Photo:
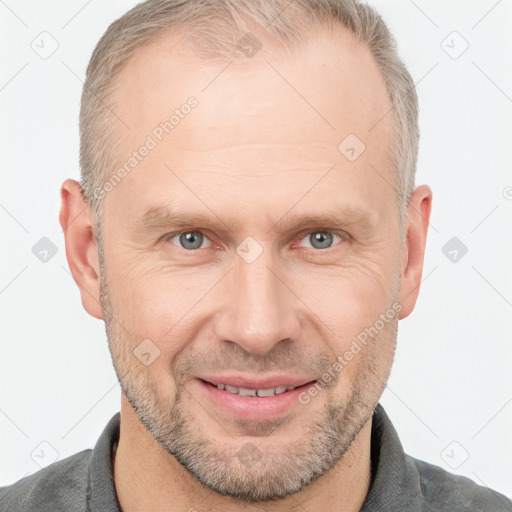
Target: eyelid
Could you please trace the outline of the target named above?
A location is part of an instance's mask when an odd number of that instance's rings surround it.
[[[194,229],[184,229],[164,235],[161,240],[164,242],[169,242],[178,235],[185,233],[199,233],[212,244],[213,244],[213,240],[206,234],[206,230],[192,228]],[[171,244],[180,249],[186,250],[188,252],[196,252],[200,249],[188,250],[175,244]]]
[[[299,235],[299,243],[303,240],[309,235],[316,233],[330,233],[340,238],[340,242],[332,244],[334,245],[325,249],[317,249],[315,250],[322,252],[330,250],[328,249],[333,249],[338,246],[341,242],[351,240],[348,234],[344,232],[340,232],[335,230],[329,229],[324,229],[311,229],[308,231]],[[315,249],[314,247],[304,247],[307,249]]]
[[[304,231],[294,238],[296,240],[302,241],[305,237],[314,233],[330,233],[338,237],[342,240],[334,245],[325,249],[316,249],[313,247],[302,247],[306,249],[312,249],[316,252],[324,252],[334,248],[340,244],[343,240],[349,242],[351,238],[349,234],[343,231],[339,231],[331,229],[315,228],[310,228]],[[210,241],[211,245],[215,243],[207,233],[208,230],[199,228],[193,228],[191,229],[182,229],[182,230],[166,234],[162,239],[163,242],[169,241],[178,235],[185,233],[201,233],[203,237]],[[200,249],[195,249],[186,251],[190,253],[198,251]],[[181,249],[186,250],[178,245],[172,244]],[[296,242],[292,245],[295,246]],[[206,247],[206,249],[211,247]]]

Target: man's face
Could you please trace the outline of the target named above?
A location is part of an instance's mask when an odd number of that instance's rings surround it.
[[[392,114],[368,131],[391,107],[383,80],[367,49],[357,45],[349,34],[340,34],[336,41],[321,36],[291,57],[265,47],[251,59],[229,65],[206,65],[191,54],[178,54],[179,39],[164,38],[141,52],[124,70],[113,110],[131,129],[118,128],[124,146],[117,165],[122,166],[151,136],[157,145],[104,197],[102,304],[113,362],[124,393],[151,435],[198,479],[216,492],[248,501],[279,499],[299,491],[337,463],[371,415],[388,378],[396,341],[401,251],[399,241],[397,203],[390,151]],[[192,96],[198,101],[169,133],[162,133],[160,142],[153,131]],[[358,157],[359,148],[343,153],[337,147],[350,134],[355,134],[367,147]],[[301,387],[271,396],[244,396],[230,392],[245,387],[248,394],[267,395],[288,385]],[[164,209],[190,222],[164,221]],[[212,386],[219,383],[231,386],[229,391]],[[158,207],[159,216],[143,214]]]

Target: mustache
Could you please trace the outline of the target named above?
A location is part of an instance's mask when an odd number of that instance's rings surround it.
[[[178,380],[186,379],[189,375],[207,373],[213,371],[227,371],[241,373],[282,373],[292,375],[298,374],[303,375],[321,376],[330,369],[337,360],[336,354],[329,352],[313,352],[301,349],[295,343],[277,344],[267,354],[261,355],[248,353],[238,345],[234,344],[220,346],[215,350],[206,350],[198,352],[188,346],[175,357],[172,366],[173,373]]]

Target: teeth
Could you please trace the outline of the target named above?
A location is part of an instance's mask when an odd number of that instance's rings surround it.
[[[246,389],[244,388],[239,388],[238,390],[238,394],[244,396],[256,396],[256,394],[257,390]]]
[[[265,389],[259,390],[257,391],[257,395],[260,397],[264,397],[273,396],[275,393],[274,387],[270,389]]]
[[[239,388],[232,386],[220,383],[215,386],[219,389],[227,391],[234,394],[238,394],[242,396],[267,397],[280,394],[293,390],[297,386],[283,386],[274,388],[264,389],[255,389]]]

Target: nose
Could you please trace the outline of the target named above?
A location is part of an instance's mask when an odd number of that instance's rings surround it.
[[[297,306],[298,300],[283,277],[274,268],[272,257],[269,250],[263,252],[256,260],[250,263],[237,256],[234,261],[234,268],[227,276],[218,292],[223,297],[220,301],[222,305],[215,318],[215,332],[218,340],[235,343],[249,353],[256,355],[265,355],[277,344],[299,339],[300,325],[299,310]]]

